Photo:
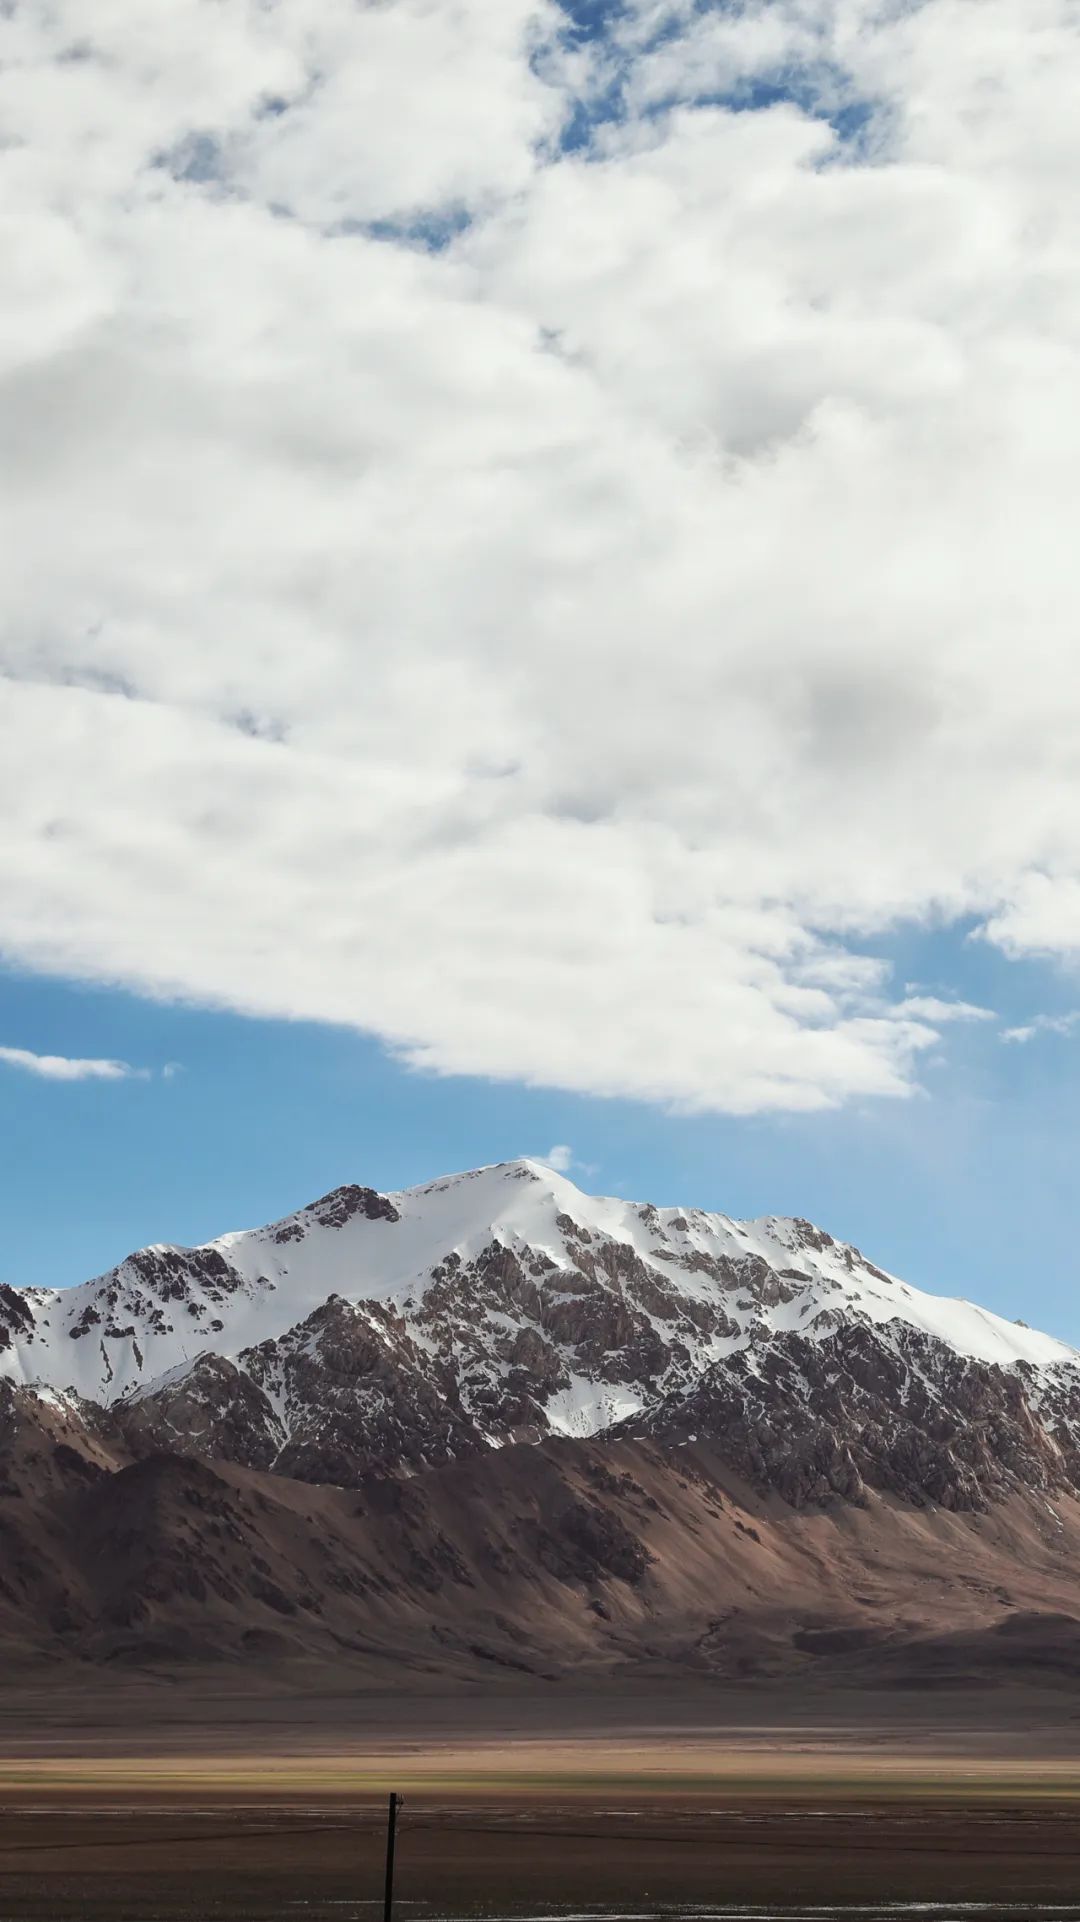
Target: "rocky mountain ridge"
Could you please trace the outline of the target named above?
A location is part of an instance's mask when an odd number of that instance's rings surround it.
[[[1080,1486],[1080,1357],[1063,1343],[964,1303],[925,1295],[804,1220],[755,1221],[588,1196],[543,1164],[517,1160],[387,1196],[357,1185],[339,1189],[265,1229],[227,1235],[200,1248],[147,1247],[98,1280],[64,1292],[0,1288],[0,1378],[62,1408],[138,1457],[165,1449],[311,1482],[350,1487],[372,1471],[418,1473],[549,1436],[646,1438],[674,1448],[702,1438],[745,1479],[796,1507],[833,1501],[859,1503],[872,1488],[916,1505],[975,1511],[1019,1488],[1045,1495]]]

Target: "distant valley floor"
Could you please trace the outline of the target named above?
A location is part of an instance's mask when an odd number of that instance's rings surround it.
[[[718,1914],[732,1904],[780,1918],[836,1905],[859,1922],[900,1911],[894,1905],[976,1903],[983,1922],[1037,1912],[1080,1918],[1080,1699],[1064,1690],[1000,1690],[992,1703],[963,1691],[921,1691],[898,1703],[875,1693],[645,1689],[632,1696],[553,1689],[511,1696],[403,1697],[257,1694],[229,1699],[192,1676],[183,1685],[118,1682],[117,1688],[6,1690],[0,1724],[0,1917],[5,1922],[158,1922],[302,1916],[309,1922],[344,1922],[380,1912],[385,1792],[403,1790],[397,1889],[402,1922],[445,1916]]]

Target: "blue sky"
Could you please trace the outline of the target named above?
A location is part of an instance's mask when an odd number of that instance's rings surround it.
[[[567,1146],[583,1184],[655,1200],[810,1215],[894,1269],[1080,1338],[1071,1227],[1080,1032],[1080,583],[1072,560],[1080,482],[1080,262],[1065,181],[1080,171],[1080,40],[1072,0],[959,8],[950,0],[630,0],[294,1],[287,8],[177,0],[158,12],[34,1],[0,20],[8,291],[0,337],[0,957],[0,1110],[4,1131],[0,1272],[18,1282],[75,1282],[149,1239],[193,1240],[274,1216],[347,1179],[394,1187],[482,1161]]]
[[[358,1180],[384,1189],[423,1181],[435,1174],[564,1144],[574,1151],[573,1178],[586,1189],[712,1207],[741,1216],[771,1212],[806,1214],[923,1286],[963,1294],[1080,1342],[1074,1192],[1080,1137],[1080,1101],[1073,1041],[1048,1033],[1022,1046],[1003,1044],[988,1023],[952,1034],[946,1056],[925,1074],[925,1095],[810,1116],[734,1118],[676,1115],[646,1104],[563,1095],[464,1077],[441,1078],[403,1070],[379,1044],[338,1028],[238,1018],[10,972],[0,977],[0,1027],[8,1039],[36,1053],[119,1058],[154,1070],[150,1080],[55,1082],[0,1065],[0,1120],[5,1145],[2,1278],[24,1284],[65,1285],[90,1276],[149,1240],[193,1241],[271,1219],[343,1181]],[[962,969],[966,992],[1018,1025],[1033,1009],[1069,1011],[1071,983],[1040,966],[1005,962],[988,944],[921,935],[893,948],[895,963],[927,986]]]

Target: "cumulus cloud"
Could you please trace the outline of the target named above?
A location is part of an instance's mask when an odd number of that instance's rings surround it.
[[[68,1082],[94,1079],[111,1081],[148,1078],[146,1070],[138,1069],[123,1061],[106,1059],[76,1058],[39,1054],[19,1048],[0,1046],[0,1064],[19,1069],[43,1079]]]
[[[0,14],[6,297],[0,323],[0,488],[8,554],[0,590],[0,805],[5,813],[0,949],[19,964],[261,1014],[342,1022],[378,1035],[412,1065],[740,1113],[908,1093],[958,1003],[900,993],[866,946],[899,922],[977,924],[1009,954],[1080,951],[1080,802],[1073,505],[1080,485],[1080,268],[1062,183],[1080,163],[1080,37],[1071,0],[934,0],[885,10],[867,0],[627,6],[606,35],[582,42],[554,0],[298,1],[288,8],[141,0],[32,0]]]

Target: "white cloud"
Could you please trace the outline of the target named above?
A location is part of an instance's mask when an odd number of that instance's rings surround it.
[[[982,1022],[995,1019],[993,1010],[959,1000],[947,1000],[931,995],[913,994],[907,996],[898,1006],[900,1012],[912,1018],[938,1024],[953,1022]]]
[[[3,510],[0,949],[17,963],[262,1014],[338,1021],[378,1034],[415,1065],[747,1113],[908,1092],[959,1002],[897,993],[861,944],[899,922],[976,919],[1007,952],[1080,953],[1080,681],[1072,503],[1080,490],[1080,264],[1061,183],[1080,165],[1080,41],[1070,0],[937,0],[893,10],[862,0],[628,9],[617,40],[592,53],[560,48],[551,0],[387,0],[387,5],[124,0],[30,0],[0,16],[5,302],[0,325],[0,500]],[[575,87],[623,89],[623,116],[561,160],[554,139]],[[780,74],[806,105],[737,112],[759,89]],[[865,116],[857,144],[844,149],[819,114]]]
[[[556,1144],[551,1147],[543,1158],[546,1165],[558,1172],[568,1173],[573,1165],[575,1160],[572,1149],[568,1144]]]
[[[1040,1034],[1048,1033],[1063,1037],[1072,1036],[1080,1025],[1080,1010],[1060,1015],[1036,1015],[1026,1024],[1001,1030],[1000,1039],[1006,1043],[1024,1044]]]
[[[92,1079],[111,1081],[147,1078],[147,1071],[135,1068],[123,1061],[106,1059],[76,1058],[39,1054],[19,1048],[0,1046],[0,1064],[19,1069],[43,1079],[68,1082]]]

